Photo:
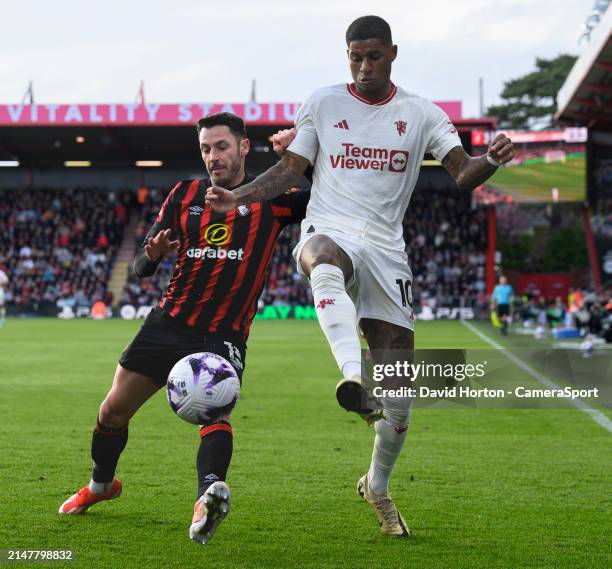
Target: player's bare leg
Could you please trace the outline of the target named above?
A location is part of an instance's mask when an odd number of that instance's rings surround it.
[[[152,378],[125,368],[118,364],[116,370],[111,389],[102,403],[99,410],[99,421],[106,426],[116,429],[120,428],[128,423],[142,405],[162,387],[154,382]]]
[[[151,378],[124,368],[118,364],[115,374],[112,387],[100,407],[95,429],[92,436],[92,452],[93,468],[91,482],[63,503],[58,512],[65,514],[81,514],[97,502],[118,497],[122,490],[121,482],[115,478],[115,471],[121,453],[125,447],[128,437],[128,422],[138,410],[160,387]]]
[[[382,401],[384,409],[384,418],[376,422],[375,427],[376,432],[371,463],[368,473],[359,480],[357,489],[360,495],[374,510],[380,523],[381,531],[386,534],[405,537],[409,536],[409,529],[388,493],[389,479],[402,448],[407,434],[410,419],[411,401],[407,398],[389,398],[383,397]],[[398,360],[412,362],[414,350],[414,333],[409,329],[386,322],[370,319],[362,319],[360,324],[376,363],[392,363]],[[399,380],[398,388],[405,381]]]
[[[346,290],[346,284],[354,274],[351,260],[345,251],[326,235],[315,235],[306,242],[301,252],[299,262],[304,273],[310,278],[314,301],[319,323],[330,345],[333,354],[344,377],[338,385],[336,393],[340,405],[350,411],[356,412],[369,421],[378,419],[381,411],[376,409],[373,402],[368,401],[361,380],[361,347],[358,331],[356,310],[353,302]]]

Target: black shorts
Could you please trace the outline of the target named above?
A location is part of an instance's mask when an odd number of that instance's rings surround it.
[[[242,342],[227,339],[221,335],[207,335],[200,333],[196,330],[187,330],[185,325],[173,322],[172,318],[163,314],[160,309],[154,308],[147,317],[138,333],[122,353],[119,362],[122,367],[152,378],[160,386],[165,385],[170,371],[177,361],[191,354],[199,352],[211,352],[223,357],[231,363],[241,381],[245,363],[246,347]]]
[[[496,308],[496,313],[498,317],[509,316],[510,314],[510,308],[508,304],[498,304]]]

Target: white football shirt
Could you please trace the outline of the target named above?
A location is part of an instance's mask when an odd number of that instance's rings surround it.
[[[432,102],[394,86],[386,98],[376,103],[369,102],[361,96],[353,85],[340,84],[316,90],[301,107],[295,122],[298,133],[288,149],[310,161],[314,166],[313,183],[306,215],[308,222],[354,234],[384,249],[404,252],[402,221],[416,183],[424,154],[428,152],[441,161],[452,148],[462,145],[456,130],[446,114]]]

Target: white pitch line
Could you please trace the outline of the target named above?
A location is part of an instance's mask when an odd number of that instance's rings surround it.
[[[562,389],[559,385],[521,360],[511,352],[483,333],[470,323],[462,319],[462,324],[484,341],[497,350],[502,350],[502,353],[516,365],[522,369],[543,385],[552,389]],[[566,399],[572,405],[578,409],[588,414],[592,419],[612,434],[612,421],[603,413],[587,404],[579,398]]]

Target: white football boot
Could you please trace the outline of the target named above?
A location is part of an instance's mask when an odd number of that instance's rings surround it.
[[[381,531],[387,535],[402,537],[410,537],[410,532],[405,521],[397,509],[393,501],[389,495],[379,494],[375,494],[369,490],[367,478],[367,473],[358,481],[357,488],[358,493],[373,509],[378,519]]]
[[[189,535],[192,540],[201,544],[206,544],[210,542],[217,528],[230,511],[231,505],[231,494],[228,485],[222,481],[218,481],[210,485],[194,506],[194,512],[191,525],[189,531]]]

